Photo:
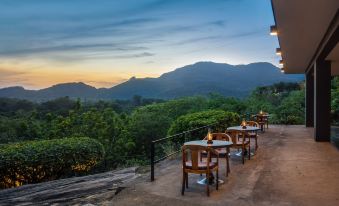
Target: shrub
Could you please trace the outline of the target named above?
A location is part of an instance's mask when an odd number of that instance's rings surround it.
[[[219,123],[215,126],[211,129],[216,132],[224,132],[227,127],[237,125],[239,124],[240,118],[237,113],[222,111],[224,110],[205,110],[207,111],[198,112],[184,115],[176,119],[172,124],[170,128],[168,133],[171,135],[183,132],[184,131],[193,129],[197,128],[216,123]],[[202,139],[206,134],[206,130],[196,132],[194,134],[194,138]]]
[[[0,188],[6,188],[18,186],[23,184],[34,183],[57,179],[63,177],[82,173],[88,171],[100,161],[104,155],[104,150],[102,145],[96,140],[85,137],[79,138],[69,138],[49,140],[44,140],[28,141],[17,143],[2,145],[0,148]]]
[[[279,121],[280,123],[289,124],[303,124],[304,122],[305,106],[305,94],[303,90],[299,90],[301,91],[292,91],[286,98],[282,100],[281,105],[277,108],[276,113],[276,117]]]

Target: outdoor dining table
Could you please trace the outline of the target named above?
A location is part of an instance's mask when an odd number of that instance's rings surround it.
[[[268,114],[259,114],[261,113],[254,115],[255,117],[259,118],[261,122],[262,122],[264,118],[268,118],[267,119],[271,116]],[[261,125],[261,130],[263,133],[264,129],[264,125]]]
[[[214,149],[226,148],[229,152],[229,149],[232,145],[233,144],[231,141],[213,140],[213,143],[207,143],[207,140],[195,140],[197,141],[193,141],[185,142],[184,145],[196,145],[201,146],[210,147]],[[204,178],[202,179],[197,181],[198,184],[206,185],[208,181],[206,180],[208,179]],[[211,175],[209,179],[210,184],[214,184],[214,177],[212,172]],[[224,182],[223,180],[219,179],[219,184],[223,184]],[[229,161],[225,164],[229,165]],[[225,159],[228,161],[228,158]]]
[[[239,132],[243,134],[241,135],[245,135],[246,132],[255,132],[259,130],[260,130],[260,128],[251,126],[245,126],[247,127],[239,126],[234,126],[232,127],[228,127],[227,130],[234,130]],[[235,155],[240,156],[241,156],[241,152],[240,152]],[[251,156],[255,155],[253,154],[255,153],[251,153]]]

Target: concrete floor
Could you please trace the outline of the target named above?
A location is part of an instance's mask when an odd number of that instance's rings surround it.
[[[225,161],[221,160],[221,166],[220,177],[226,182],[220,186],[218,192],[211,186],[211,196],[207,197],[205,191],[205,187],[195,183],[201,176],[192,174],[189,175],[189,187],[186,191],[184,196],[181,195],[181,181],[182,177],[180,161],[178,159],[165,161],[156,167],[156,181],[150,182],[148,178],[138,182],[123,190],[111,200],[106,202],[101,203],[105,205],[173,205],[177,206],[182,205],[323,205],[339,205],[339,151],[331,144],[327,142],[315,142],[313,139],[312,129],[301,126],[270,126],[266,133],[260,134],[259,145],[259,149],[254,157],[243,165],[239,157],[231,157],[231,172],[228,178],[225,177]]]

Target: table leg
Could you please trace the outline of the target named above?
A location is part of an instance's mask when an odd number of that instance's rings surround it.
[[[226,171],[226,175],[227,177],[230,172],[229,159],[230,149],[228,146],[226,149],[227,153],[226,154],[226,163],[227,167]]]

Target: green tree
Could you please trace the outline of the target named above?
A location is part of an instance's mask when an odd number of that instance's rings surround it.
[[[277,108],[276,113],[277,118],[279,122],[287,124],[304,124],[305,106],[305,94],[304,90],[300,90],[298,91],[293,91],[282,101],[281,105]]]

